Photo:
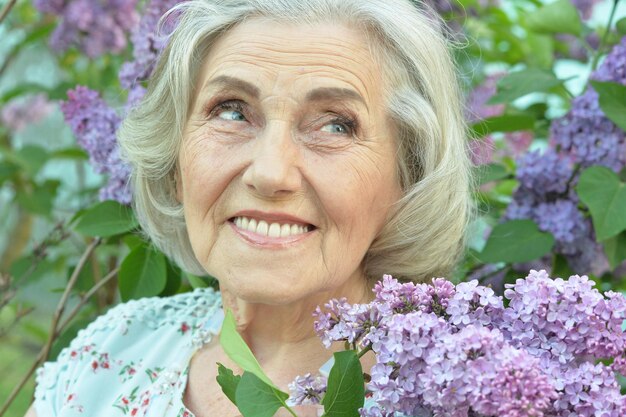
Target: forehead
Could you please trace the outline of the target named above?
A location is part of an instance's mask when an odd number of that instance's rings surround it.
[[[218,39],[212,47],[203,65],[199,83],[202,89],[213,79],[224,76],[242,78],[259,86],[262,94],[267,95],[288,93],[297,99],[300,92],[304,95],[308,90],[321,85],[338,88],[354,90],[370,103],[381,96],[382,72],[376,55],[366,32],[338,23],[299,24],[278,22],[263,18],[254,18],[236,26]]]

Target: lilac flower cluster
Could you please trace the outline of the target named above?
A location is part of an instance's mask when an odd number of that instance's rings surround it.
[[[159,29],[159,21],[165,13],[182,0],[153,0],[148,3],[143,11],[139,24],[132,33],[131,38],[133,46],[133,60],[123,64],[119,73],[119,78],[122,86],[131,90],[135,100],[129,100],[131,103],[141,97],[143,90],[140,83],[148,79],[152,73],[158,57],[167,42],[168,36],[174,29],[177,22],[176,14],[167,17]]]
[[[541,229],[554,235],[556,241],[555,252],[564,256],[574,271],[599,274],[607,268],[602,248],[595,240],[591,221],[578,209],[579,201],[574,189],[579,174],[583,169],[593,165],[603,165],[618,172],[626,166],[626,133],[605,116],[598,103],[598,95],[590,85],[585,93],[573,100],[571,110],[563,117],[552,122],[550,145],[543,153],[530,152],[519,159],[516,175],[520,184],[505,215],[506,219],[533,219]],[[626,86],[626,36],[606,57],[602,64],[590,77],[595,80],[616,82]]]
[[[327,380],[324,376],[312,376],[309,372],[303,376],[299,376],[289,385],[290,395],[290,401],[292,404],[305,405],[313,405],[320,404],[322,398],[326,392]]]
[[[100,200],[112,199],[128,205],[131,200],[130,191],[126,185],[130,172],[129,167],[120,160],[116,136],[116,132],[119,126],[121,119],[114,109],[108,106],[97,92],[82,86],[78,86],[73,90],[68,91],[68,100],[60,104],[66,120],[77,139],[78,144],[89,153],[91,165],[97,173],[105,174],[109,176],[108,184],[100,190]]]
[[[571,110],[562,118],[557,120],[552,124],[551,131],[552,145],[562,152],[567,152],[575,162],[584,167],[595,165],[602,165],[619,172],[626,164],[626,133],[605,116],[599,105],[598,94],[590,85],[584,93],[573,100]],[[591,79],[601,81],[612,81],[626,86],[626,37],[623,37],[620,43],[613,48],[599,68],[591,74]]]
[[[35,0],[34,5],[40,12],[54,14],[61,19],[50,39],[50,44],[53,49],[60,51],[66,50],[71,46],[76,46],[90,58],[95,58],[109,52],[116,53],[122,52],[127,47],[127,34],[137,25],[139,18],[136,8],[138,0],[112,0],[108,1],[96,0]]]
[[[116,138],[116,132],[121,120],[120,115],[103,101],[97,92],[79,86],[68,92],[68,101],[62,104],[65,119],[72,129],[79,144],[90,154],[90,161],[96,172],[108,175],[108,183],[100,191],[100,200],[112,199],[125,204],[130,204],[131,198],[128,182],[131,168],[121,161]],[[123,27],[133,30],[131,38],[133,45],[133,61],[124,63],[118,75],[122,86],[129,89],[126,107],[126,112],[143,97],[145,91],[141,83],[147,80],[152,73],[156,61],[167,40],[167,36],[158,36],[158,23],[161,17],[181,0],[152,0],[146,5],[138,25],[135,9],[136,1],[118,0],[107,3],[107,7],[113,7],[116,13],[124,14],[128,24],[132,20],[134,24]],[[39,0],[38,5],[40,11],[59,14],[63,13],[67,14],[70,7],[83,7],[86,14],[80,18],[87,22],[97,9],[103,18],[108,19],[105,8],[99,1],[89,1],[90,9],[85,5],[79,6],[74,4],[82,4],[82,0],[71,1],[68,6],[63,0]],[[173,30],[177,21],[175,16],[170,16],[164,23],[161,29],[167,34]],[[92,35],[83,37],[85,42],[95,42],[104,38]],[[68,33],[68,38],[76,34]]]
[[[344,342],[361,352],[372,350],[377,358],[367,388],[372,403],[359,411],[363,417],[420,416],[538,417],[603,416],[617,417],[626,415],[626,396],[621,396],[616,374],[626,372],[626,336],[621,328],[626,315],[626,297],[614,292],[600,293],[586,276],[572,276],[567,280],[550,278],[545,271],[532,270],[527,277],[508,285],[504,294],[509,306],[489,288],[481,286],[475,281],[454,285],[442,278],[433,279],[431,284],[400,283],[388,275],[374,287],[375,298],[371,303],[350,305],[344,300],[333,300],[315,312],[315,330],[327,348],[334,342]],[[298,404],[323,395],[323,386],[313,384],[314,378],[307,374],[293,382],[291,400]]]
[[[15,99],[6,104],[0,112],[0,119],[4,125],[14,132],[19,132],[29,125],[38,123],[50,114],[55,106],[50,102],[45,94],[37,94],[24,99],[26,100]]]

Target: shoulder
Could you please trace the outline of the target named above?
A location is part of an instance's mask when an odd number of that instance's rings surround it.
[[[147,328],[154,329],[179,324],[186,322],[191,326],[197,325],[211,317],[213,312],[222,307],[220,293],[210,288],[199,288],[194,291],[167,297],[157,297],[143,298],[126,302],[113,307],[105,314],[99,317],[85,329],[78,333],[79,337],[84,333],[95,333],[116,328],[123,331],[125,326],[137,323]]]
[[[74,403],[81,413],[89,410],[89,404],[106,402],[115,406],[125,398],[119,394],[126,391],[132,392],[135,387],[149,387],[158,379],[165,368],[184,368],[192,353],[219,331],[223,318],[220,293],[206,288],[169,297],[157,297],[134,300],[115,306],[78,333],[75,339],[62,351],[54,362],[47,362],[38,370],[35,396],[36,404],[44,410],[68,409]],[[102,392],[102,386],[108,387]]]

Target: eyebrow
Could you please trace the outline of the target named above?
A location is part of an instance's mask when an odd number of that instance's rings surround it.
[[[328,87],[318,87],[308,92],[304,100],[308,102],[338,100],[348,100],[360,102],[367,108],[368,107],[363,98],[359,93],[351,89],[346,88]],[[220,75],[208,81],[204,87],[218,87],[239,90],[256,99],[260,98],[260,91],[258,87],[247,81],[235,77],[224,75]]]

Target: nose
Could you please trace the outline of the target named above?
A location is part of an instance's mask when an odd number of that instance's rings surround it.
[[[251,190],[263,197],[276,197],[288,195],[297,191],[301,188],[302,180],[299,164],[299,151],[297,145],[293,139],[289,123],[285,121],[275,121],[270,121],[255,140],[250,161],[243,175],[243,182]]]

